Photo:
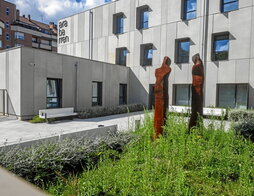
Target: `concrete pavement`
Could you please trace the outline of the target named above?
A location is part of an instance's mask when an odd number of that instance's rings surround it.
[[[50,124],[44,123],[35,124],[24,121],[21,121],[14,119],[4,117],[0,117],[0,147],[6,145],[14,144],[28,141],[41,139],[54,136],[62,135],[67,133],[71,133],[89,130],[94,129],[101,125],[106,126],[118,125],[118,131],[126,131],[135,129],[135,122],[140,120],[142,122],[145,116],[143,112],[136,112],[134,113],[122,114],[103,117],[94,118],[88,119],[78,119],[61,121]],[[230,127],[230,122],[224,121],[222,126],[221,121],[214,121],[216,127],[224,126],[225,130],[228,130]],[[204,121],[206,126],[211,123],[211,120],[205,119]],[[189,118],[185,118],[186,123]]]

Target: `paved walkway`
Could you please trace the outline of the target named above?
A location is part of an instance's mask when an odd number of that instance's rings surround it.
[[[50,124],[46,123],[42,123],[36,124],[5,117],[0,117],[0,146],[7,144],[11,144],[16,143],[38,139],[43,138],[49,137],[65,133],[69,133],[83,131],[92,129],[96,128],[100,125],[108,126],[113,125],[118,125],[118,131],[124,131],[133,130],[135,126],[135,120],[139,120],[144,118],[144,112],[134,112],[136,113],[115,115],[103,117],[87,119],[80,119],[68,120],[56,122]]]
[[[135,112],[137,113],[122,114],[96,118],[86,119],[75,119],[71,121],[61,121],[50,124],[44,123],[35,124],[23,121],[20,121],[12,118],[0,117],[0,146],[8,144],[13,144],[21,142],[39,139],[50,137],[66,133],[70,133],[88,130],[96,128],[100,125],[109,126],[114,125],[118,125],[118,131],[126,131],[135,129],[135,120],[144,120],[144,112]],[[231,127],[229,122],[223,122],[225,125],[225,130],[227,130]],[[220,121],[215,121],[216,126],[218,127],[222,126]],[[210,120],[205,119],[205,125],[210,124]],[[188,118],[185,118],[186,122],[188,121]]]

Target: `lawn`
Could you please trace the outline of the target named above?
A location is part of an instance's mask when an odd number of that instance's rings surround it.
[[[169,116],[165,130],[165,135],[155,142],[150,141],[153,128],[152,120],[146,119],[144,126],[135,132],[135,139],[125,147],[124,153],[119,154],[114,151],[101,152],[103,155],[100,162],[96,167],[92,167],[79,175],[70,175],[68,179],[61,177],[49,187],[47,191],[53,195],[138,195],[142,196],[147,195],[248,195],[254,195],[254,144],[248,140],[244,139],[233,131],[225,132],[221,130],[216,130],[212,124],[206,128],[202,126],[198,129],[194,129],[189,135],[187,132],[187,125],[182,118],[174,116]]]

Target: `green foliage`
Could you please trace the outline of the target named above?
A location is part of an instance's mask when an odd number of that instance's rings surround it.
[[[153,195],[157,196],[182,195],[254,195],[254,144],[231,131],[215,130],[215,126],[212,122],[207,128],[201,125],[198,129],[192,129],[190,134],[187,133],[188,129],[184,118],[169,115],[164,136],[153,142],[151,140],[153,129],[153,123],[151,119],[147,119],[144,126],[135,132],[136,140],[131,141],[126,147],[123,154],[119,155],[118,159],[112,159],[109,154],[105,153],[101,159],[98,167],[92,167],[79,176],[71,176],[67,179],[59,179],[57,183],[52,183],[52,186],[47,190],[53,195],[125,195],[140,196]]]
[[[32,120],[28,121],[31,123],[42,123],[46,122],[46,120],[41,118],[37,115],[38,116],[34,116]]]
[[[85,119],[87,118],[91,118],[105,116],[120,114],[127,113],[131,112],[144,111],[144,106],[140,104],[134,104],[130,105],[125,105],[106,107],[95,107],[81,111],[80,113],[79,111],[79,118]]]
[[[254,118],[252,119],[250,119],[246,121],[244,121],[240,123],[235,126],[235,130],[246,138],[252,140],[250,141],[254,142]]]
[[[230,110],[229,113],[229,120],[236,121],[241,121],[245,120],[254,119],[254,110],[245,110],[233,109],[235,110]]]
[[[89,167],[96,165],[96,164],[105,150],[110,150],[115,153],[114,151],[121,152],[123,148],[130,140],[130,135],[126,134],[116,134],[111,136],[91,141],[89,141],[84,138],[77,140],[66,140],[56,143],[45,143],[38,145],[36,145],[30,148],[21,149],[17,147],[10,149],[0,148],[0,165],[6,168],[14,173],[39,186],[43,187],[50,180],[52,183],[57,176],[62,176],[69,175],[69,173],[75,174],[80,172]]]

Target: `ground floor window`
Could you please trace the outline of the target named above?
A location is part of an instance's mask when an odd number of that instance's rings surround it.
[[[92,106],[102,106],[102,82],[92,82]]]
[[[174,84],[174,104],[178,106],[190,106],[191,104],[191,84]]]
[[[60,79],[47,79],[47,108],[58,108],[62,107],[62,102],[61,104],[62,98],[62,80]]]
[[[233,108],[243,109],[247,109],[248,103],[248,84],[218,84],[218,88],[217,86],[218,91],[217,95],[218,99],[217,104],[218,107]]]
[[[127,84],[120,84],[119,89],[119,105],[126,105],[127,103]]]

